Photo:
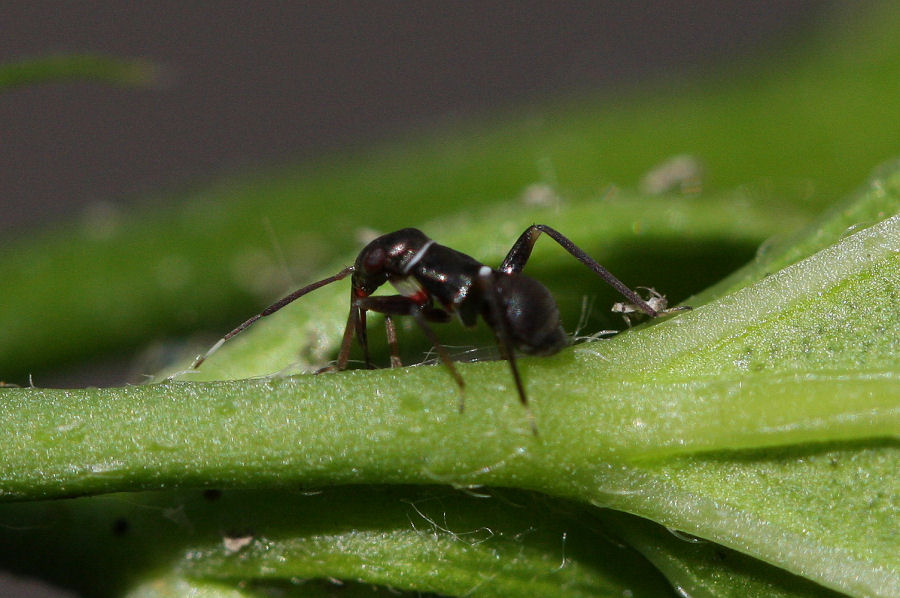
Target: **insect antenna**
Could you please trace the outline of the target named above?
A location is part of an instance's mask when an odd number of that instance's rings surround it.
[[[221,347],[226,341],[240,333],[261,318],[272,314],[299,298],[319,288],[343,279],[354,271],[354,266],[349,266],[334,275],[313,283],[295,291],[272,304],[259,313],[253,316],[225,335],[220,339],[204,354],[197,356],[192,364],[190,369],[197,369],[201,364]]]

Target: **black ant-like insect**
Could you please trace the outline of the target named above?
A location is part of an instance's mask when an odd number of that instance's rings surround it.
[[[272,314],[307,293],[351,275],[350,311],[336,364],[327,369],[346,369],[354,335],[362,348],[367,367],[371,367],[366,328],[367,311],[384,314],[392,366],[401,366],[393,316],[412,316],[432,344],[460,388],[464,388],[464,381],[428,323],[447,323],[455,313],[466,327],[473,327],[480,315],[494,332],[502,356],[509,364],[521,403],[527,408],[527,397],[516,363],[515,350],[531,355],[552,355],[571,342],[563,329],[557,305],[545,286],[521,273],[540,234],[545,233],[625,297],[633,307],[652,317],[666,314],[656,309],[555,229],[545,225],[531,225],[517,240],[498,269],[493,269],[460,252],[436,243],[416,228],[407,228],[375,238],[361,251],[354,264],[329,277],[297,290],[271,305],[224,336],[203,355],[197,357],[191,368],[197,368],[225,342],[261,318]],[[388,282],[398,291],[399,295],[375,296],[371,294]],[[465,404],[461,397],[459,408],[461,413]]]

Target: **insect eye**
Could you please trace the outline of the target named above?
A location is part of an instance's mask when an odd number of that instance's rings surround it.
[[[369,273],[373,273],[382,270],[386,259],[386,255],[384,250],[380,248],[375,248],[368,253],[365,257],[362,264],[365,271]]]

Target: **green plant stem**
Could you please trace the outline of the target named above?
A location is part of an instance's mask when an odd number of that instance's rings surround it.
[[[604,342],[584,345],[553,358],[522,361],[540,434],[533,438],[502,362],[459,366],[467,382],[465,414],[457,413],[457,399],[440,368],[345,372],[339,375],[202,383],[172,382],[140,387],[70,391],[6,389],[0,407],[10,441],[0,449],[4,493],[10,498],[33,498],[153,488],[163,485],[247,487],[360,483],[486,485],[525,488],[633,512],[718,542],[845,592],[887,596],[900,591],[896,539],[870,530],[889,529],[898,515],[892,501],[900,449],[883,439],[900,437],[900,373],[894,335],[874,332],[898,329],[898,312],[872,296],[900,296],[900,215],[848,236],[796,264],[675,319]],[[823,492],[852,482],[861,470],[870,482],[866,493]],[[722,452],[784,446],[785,455]],[[853,460],[854,467],[836,471],[834,461]],[[760,502],[760,480],[770,481]]]

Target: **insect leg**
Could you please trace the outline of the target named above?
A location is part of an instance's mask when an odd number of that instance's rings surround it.
[[[393,296],[374,296],[357,300],[357,304],[363,309],[369,310],[387,315],[408,315],[413,317],[437,352],[443,364],[447,367],[460,389],[464,389],[465,384],[463,379],[455,367],[449,354],[442,345],[428,322],[429,317],[438,321],[445,321],[442,316],[438,319],[437,315],[447,313],[440,310],[428,310],[427,315],[423,310],[422,306],[402,295]],[[460,402],[460,413],[465,408],[462,396]]]
[[[209,357],[223,345],[226,341],[235,336],[263,317],[273,314],[290,303],[310,292],[328,284],[338,281],[344,278],[354,271],[354,267],[351,266],[344,269],[332,276],[313,283],[295,291],[272,304],[256,315],[250,318],[233,330],[228,333],[213,345],[205,354],[197,356],[192,364],[191,369],[196,369]]]
[[[365,365],[367,369],[373,369],[369,352],[368,343],[366,313],[366,308],[359,308],[356,326],[356,337],[363,351]]]
[[[588,267],[628,300],[632,304],[651,317],[655,317],[660,314],[635,292],[623,283],[610,272],[593,259],[566,237],[554,229],[546,225],[536,224],[525,230],[513,246],[500,266],[499,271],[506,273],[520,273],[524,268],[527,261],[530,256],[535,243],[542,232],[547,234],[574,257]]]
[[[385,321],[386,335],[391,353],[391,368],[402,367],[402,362],[400,357],[395,324],[391,315],[385,314]]]
[[[537,429],[534,417],[529,405],[522,380],[518,369],[515,354],[515,349],[508,328],[505,311],[502,305],[502,300],[493,281],[493,273],[489,267],[483,267],[479,273],[478,279],[491,314],[494,326],[492,326],[502,357],[509,363],[520,401],[525,408],[533,434],[537,437]]]
[[[455,367],[449,354],[442,344],[424,316],[420,311],[416,310],[413,314],[415,320],[438,353],[441,360],[456,382],[461,392],[465,389],[465,382]],[[464,395],[460,394],[459,411],[462,414],[464,410]]]
[[[346,369],[352,344],[353,339],[355,335],[357,323],[359,316],[359,308],[355,305],[351,304],[350,310],[343,335],[341,345],[336,363],[332,365],[326,366],[316,371],[316,374],[332,371],[338,371]],[[351,290],[351,297],[353,296]]]

